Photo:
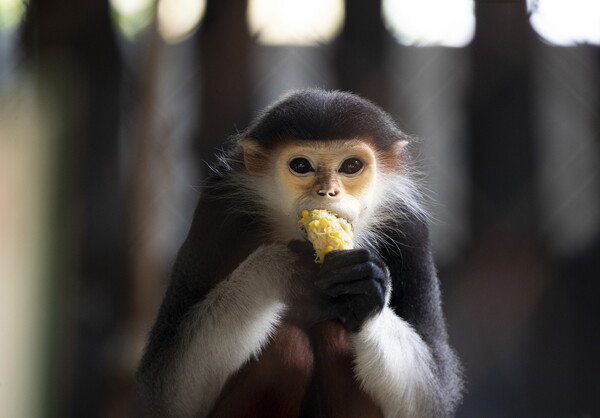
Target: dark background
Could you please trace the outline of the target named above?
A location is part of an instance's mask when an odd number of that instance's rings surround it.
[[[288,89],[316,86],[354,91],[385,107],[406,131],[418,137],[422,166],[431,199],[432,231],[451,339],[465,366],[467,392],[457,417],[600,417],[600,335],[598,331],[600,280],[600,80],[600,48],[596,45],[555,46],[544,40],[532,27],[525,1],[480,1],[475,4],[476,31],[471,43],[461,48],[399,45],[383,23],[380,1],[346,0],[344,26],[334,41],[314,46],[262,46],[248,30],[245,0],[209,0],[200,28],[189,38],[174,45],[164,43],[153,21],[132,40],[118,34],[108,0],[30,0],[23,23],[15,30],[1,32],[0,153],[5,152],[3,175],[25,179],[23,184],[4,179],[0,185],[14,184],[13,193],[0,194],[0,205],[28,226],[31,201],[19,198],[31,194],[41,230],[7,230],[2,248],[11,248],[27,233],[40,249],[40,267],[31,276],[38,293],[19,288],[19,277],[1,277],[7,300],[14,295],[18,312],[5,303],[4,364],[29,365],[0,375],[1,398],[36,416],[79,417],[136,416],[133,373],[165,288],[171,262],[187,230],[206,166],[226,137],[243,128],[258,110]],[[15,140],[31,138],[32,157],[8,167]],[[32,262],[26,248],[5,259],[20,268]],[[35,131],[30,135],[8,137],[14,124]],[[29,339],[11,339],[22,330],[31,330]],[[32,353],[17,348],[30,346],[35,342]]]

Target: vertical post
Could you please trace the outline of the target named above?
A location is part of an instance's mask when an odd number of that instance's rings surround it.
[[[472,80],[469,95],[470,127],[470,160],[471,164],[473,229],[476,236],[480,236],[492,228],[517,228],[524,231],[531,231],[535,222],[534,179],[535,166],[532,118],[532,89],[531,56],[533,34],[529,24],[525,0],[507,2],[476,2],[476,13],[477,28],[471,48]]]
[[[62,196],[61,207],[69,211],[55,214],[64,228],[52,237],[54,263],[61,264],[48,282],[48,290],[52,303],[52,323],[49,328],[50,357],[46,360],[50,369],[47,387],[48,415],[65,416],[89,416],[91,411],[100,416],[106,410],[112,370],[111,348],[127,298],[128,265],[125,248],[128,236],[119,176],[118,146],[120,111],[119,103],[122,65],[110,17],[109,3],[105,0],[30,0],[22,33],[25,63],[35,70],[38,85],[53,92],[50,99],[60,109],[58,153],[63,164],[57,167]]]
[[[376,102],[383,107],[389,107],[389,90],[385,72],[388,44],[387,46],[388,36],[383,21],[381,10],[381,0],[366,1],[356,0],[345,0],[345,21],[344,26],[335,46],[335,59],[334,64],[339,88],[357,93]]]
[[[466,398],[462,408],[467,415],[480,416],[490,410],[505,416],[531,412],[523,376],[529,366],[524,351],[529,335],[527,326],[548,278],[548,261],[538,239],[535,146],[534,135],[532,54],[535,38],[529,22],[525,0],[515,0],[498,2],[481,0],[476,3],[476,34],[470,47],[471,75],[468,96],[472,231],[474,236],[463,265],[458,268],[449,318],[454,324],[456,346],[463,358],[473,396]]]
[[[200,131],[195,146],[200,165],[204,161],[213,161],[215,150],[222,145],[227,135],[236,133],[236,126],[245,126],[249,119],[251,91],[252,69],[251,61],[252,43],[246,21],[247,0],[208,0],[204,20],[199,33],[200,62],[199,66],[201,74]]]

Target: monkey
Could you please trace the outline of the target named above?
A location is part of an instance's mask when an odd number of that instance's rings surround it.
[[[450,345],[441,302],[441,294],[429,238],[427,215],[411,149],[413,141],[382,108],[356,94],[334,90],[310,89],[288,92],[256,116],[247,128],[232,137],[203,186],[188,234],[172,267],[171,279],[136,374],[149,416],[175,417],[451,417],[462,398],[463,382],[460,361]],[[314,250],[297,224],[301,211],[324,208],[346,219],[353,227],[355,248],[328,252],[322,265],[314,262]]]

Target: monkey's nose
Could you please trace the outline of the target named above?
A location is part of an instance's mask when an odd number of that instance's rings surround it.
[[[339,194],[339,190],[338,190],[334,188],[329,188],[331,189],[321,189],[317,190],[317,194],[324,197],[326,196],[333,197],[337,196]]]

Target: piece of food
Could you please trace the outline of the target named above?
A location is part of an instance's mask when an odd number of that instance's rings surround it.
[[[351,225],[345,219],[338,217],[335,213],[322,209],[316,209],[312,210],[302,210],[302,216],[297,223],[306,231],[308,240],[312,243],[316,253],[316,262],[323,263],[325,255],[331,251],[341,249],[353,249],[353,233]]]

